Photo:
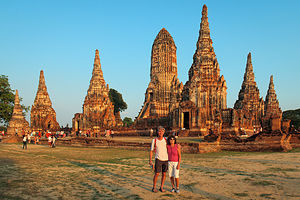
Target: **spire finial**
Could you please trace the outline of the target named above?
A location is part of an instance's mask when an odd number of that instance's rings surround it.
[[[43,90],[41,89],[46,88],[44,74],[43,70],[41,70],[40,73],[39,81],[38,90]]]
[[[272,82],[273,84],[273,75],[271,75],[270,78],[270,84]]]
[[[15,99],[15,105],[20,103],[18,91],[16,88]]]
[[[274,90],[273,76],[273,75],[270,76],[269,89],[267,90]]]
[[[251,54],[251,52],[249,52],[247,58],[247,63],[252,63]]]
[[[207,7],[204,3],[202,11],[202,16],[208,17],[207,16]]]

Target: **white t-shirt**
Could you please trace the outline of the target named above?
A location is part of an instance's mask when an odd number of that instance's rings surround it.
[[[152,140],[151,147],[151,151],[153,151],[155,149],[154,144],[155,146],[155,141],[156,139],[156,146],[155,158],[160,160],[163,161],[168,161],[168,156],[166,144],[166,139],[164,138],[161,140],[160,140],[157,138]]]

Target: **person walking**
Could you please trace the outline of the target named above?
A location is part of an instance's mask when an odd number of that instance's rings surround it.
[[[52,138],[50,134],[49,133],[48,140],[48,142],[50,149],[52,145]]]
[[[52,148],[55,148],[56,146],[56,137],[54,136],[52,136]]]
[[[168,167],[169,175],[172,186],[171,192],[174,192],[179,193],[179,172],[181,160],[181,147],[178,143],[177,145],[176,139],[174,135],[172,135],[168,137],[167,143],[168,161]],[[176,184],[176,189],[175,186],[175,182]]]
[[[166,176],[166,173],[168,169],[168,162],[167,143],[166,138],[163,137],[165,132],[165,130],[162,126],[158,126],[158,137],[152,140],[150,152],[149,161],[150,166],[153,168],[152,157],[154,151],[155,155],[155,163],[154,170],[153,185],[152,192],[157,192],[156,185],[159,174],[162,173],[161,180],[161,185],[159,191],[164,192],[166,191],[163,188]]]
[[[27,136],[25,134],[23,137],[23,149],[27,149]]]

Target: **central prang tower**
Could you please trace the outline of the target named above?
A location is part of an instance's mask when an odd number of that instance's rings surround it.
[[[176,47],[173,39],[169,32],[164,28],[160,30],[160,31],[154,41],[152,48],[151,61],[150,78],[150,82],[146,91],[144,104],[136,120],[140,123],[140,122],[146,119],[160,119],[168,117],[173,104],[179,103],[180,98],[180,94],[183,87],[182,83],[180,83],[177,77],[177,68]]]

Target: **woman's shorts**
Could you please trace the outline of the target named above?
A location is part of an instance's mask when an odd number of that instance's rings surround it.
[[[168,164],[169,177],[179,178],[179,169],[176,169],[178,165],[178,162],[175,162],[169,161]]]

